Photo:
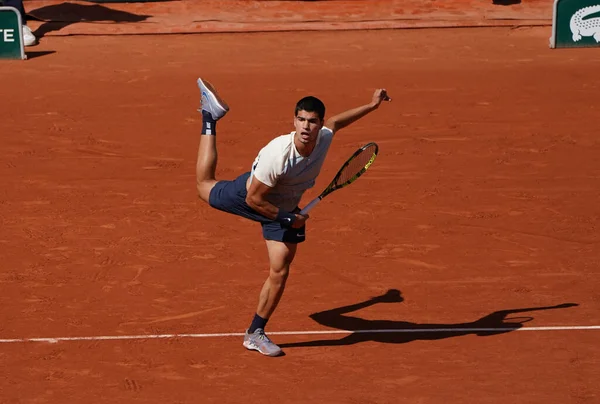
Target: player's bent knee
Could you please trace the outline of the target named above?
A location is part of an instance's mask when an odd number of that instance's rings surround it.
[[[213,188],[216,183],[216,181],[201,181],[197,183],[197,193],[199,198],[209,204],[210,194]]]
[[[208,196],[199,188],[197,189],[198,193],[198,198],[207,203],[209,203],[209,194]]]

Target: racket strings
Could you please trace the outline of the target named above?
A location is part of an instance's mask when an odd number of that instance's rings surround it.
[[[377,146],[373,145],[364,149],[357,155],[349,161],[347,165],[342,169],[338,178],[335,185],[341,185],[352,181],[359,175],[363,173],[366,169],[372,162],[376,154],[377,150]]]

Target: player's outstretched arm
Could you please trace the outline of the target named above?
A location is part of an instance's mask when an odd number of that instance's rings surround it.
[[[375,110],[376,110],[383,101],[391,101],[391,99],[388,95],[386,89],[377,89],[374,93],[372,99],[369,103],[346,111],[329,118],[326,122],[325,126],[331,129],[334,133],[339,130],[347,126]]]

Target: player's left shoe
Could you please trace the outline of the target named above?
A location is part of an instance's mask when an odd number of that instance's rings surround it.
[[[243,346],[250,350],[255,350],[266,356],[278,356],[282,354],[281,348],[271,341],[267,335],[265,334],[264,330],[259,328],[254,331],[254,333],[248,333],[248,330],[246,330],[244,338]]]

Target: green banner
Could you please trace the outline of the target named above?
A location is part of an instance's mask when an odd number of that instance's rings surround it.
[[[18,11],[12,7],[0,7],[0,59],[26,59],[22,42],[22,28],[21,17]]]
[[[550,45],[553,48],[592,47],[600,46],[600,0],[555,0],[554,6],[553,27],[553,32]]]

